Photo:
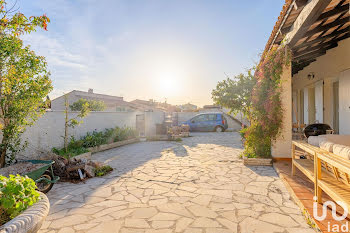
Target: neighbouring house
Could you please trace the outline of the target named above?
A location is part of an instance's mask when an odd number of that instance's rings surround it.
[[[68,98],[68,103],[71,104],[81,99],[100,101],[104,102],[106,107],[104,111],[117,112],[128,112],[132,111],[141,110],[138,106],[132,103],[123,100],[123,97],[95,93],[94,94],[93,89],[89,89],[86,93],[85,91],[74,90],[68,93],[67,92]],[[64,95],[61,96],[56,98],[51,101],[51,110],[64,110],[65,108],[65,99]]]
[[[272,154],[274,158],[291,157],[292,133],[292,124],[311,124],[316,122],[329,124],[338,134],[350,134],[350,39],[349,0],[287,0],[269,38],[263,54],[267,53],[273,46],[280,46],[282,42],[292,50],[292,61],[289,67],[285,67],[282,76],[282,103],[284,111],[284,118],[282,134],[273,147]]]
[[[196,111],[198,108],[196,105],[189,103],[181,105],[179,107],[182,112],[189,112]]]
[[[155,101],[156,100],[151,99],[147,101],[148,100],[144,100],[136,99],[132,101],[129,102],[131,103],[140,108],[141,108],[146,111],[159,111],[172,112],[179,111],[179,108],[176,106],[169,104],[165,102],[164,103]]]

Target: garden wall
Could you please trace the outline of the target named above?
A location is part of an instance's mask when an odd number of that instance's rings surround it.
[[[54,147],[63,148],[64,122],[65,115],[63,111],[49,111],[36,121],[34,125],[28,128],[22,136],[23,139],[28,141],[28,145],[25,151],[21,152],[18,158],[23,159],[24,157],[33,158],[39,158],[46,155]],[[112,128],[117,126],[121,127],[126,126],[134,128],[136,127],[136,114],[144,114],[141,112],[91,112],[87,117],[83,119],[83,123],[73,128],[69,128],[69,135],[79,138],[87,133],[95,130],[100,131],[104,130],[106,128]],[[77,114],[73,112],[69,114],[70,119]]]

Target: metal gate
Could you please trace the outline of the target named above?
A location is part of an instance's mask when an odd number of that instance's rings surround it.
[[[141,137],[145,136],[145,115],[143,114],[139,114],[141,115],[136,115],[136,129]]]

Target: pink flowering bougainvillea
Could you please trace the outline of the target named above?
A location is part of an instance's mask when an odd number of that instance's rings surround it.
[[[273,47],[262,60],[255,73],[255,77],[257,80],[256,84],[252,92],[252,125],[245,130],[245,150],[244,155],[248,157],[271,157],[271,146],[273,141],[275,141],[281,130],[283,118],[283,110],[281,100],[282,83],[281,78],[284,66],[290,65],[290,50],[285,46],[280,46],[278,47]]]

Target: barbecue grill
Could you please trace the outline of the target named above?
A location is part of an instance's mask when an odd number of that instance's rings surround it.
[[[305,126],[304,133],[307,138],[310,136],[316,136],[320,135],[327,134],[327,130],[332,130],[332,129],[328,124],[316,123],[315,124],[311,124],[306,127]]]

